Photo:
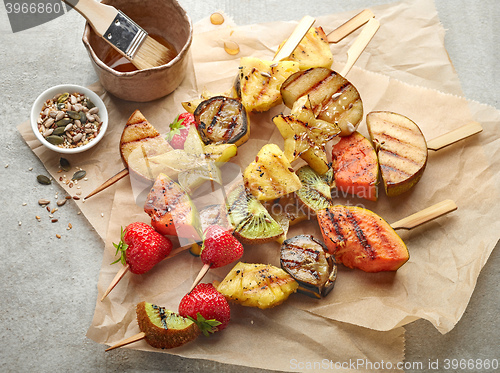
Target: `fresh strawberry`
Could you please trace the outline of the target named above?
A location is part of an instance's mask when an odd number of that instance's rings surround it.
[[[204,264],[210,266],[210,268],[216,268],[224,266],[233,262],[241,258],[243,254],[243,245],[226,229],[217,225],[210,225],[205,231],[205,237],[201,253],[201,259]]]
[[[174,121],[174,122],[169,125],[170,131],[167,136],[167,140],[174,149],[183,149],[185,141],[189,131],[190,125],[195,124],[195,120],[193,114],[185,112],[186,113],[179,114]]]
[[[121,240],[118,244],[112,243],[116,249],[116,255],[121,254],[120,258],[113,263],[121,261],[123,265],[128,264],[131,272],[137,274],[142,274],[147,272],[169,255],[172,249],[172,242],[167,238],[158,233],[150,226],[141,222],[136,222],[128,225],[125,229],[121,231]]]
[[[179,314],[184,317],[188,317],[197,323],[201,330],[205,335],[222,330],[226,327],[230,320],[230,307],[225,297],[211,284],[205,283],[200,283],[192,291],[183,297],[179,305]]]

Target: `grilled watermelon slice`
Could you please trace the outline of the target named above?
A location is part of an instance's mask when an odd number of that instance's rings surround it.
[[[385,220],[373,212],[363,208],[352,206],[335,205],[317,212],[317,217],[325,243],[330,254],[334,255],[338,263],[342,263],[349,268],[357,268],[367,272],[395,271],[409,260],[409,252],[404,242]]]

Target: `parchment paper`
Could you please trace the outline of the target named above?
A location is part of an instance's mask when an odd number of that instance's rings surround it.
[[[403,359],[403,325],[419,318],[428,319],[443,333],[452,329],[465,310],[480,271],[498,240],[499,224],[490,206],[498,204],[499,130],[500,114],[494,109],[453,95],[440,93],[433,88],[460,96],[461,88],[443,46],[444,33],[432,1],[414,0],[372,9],[383,26],[347,77],[360,91],[366,113],[372,110],[391,110],[408,116],[418,123],[427,140],[475,119],[483,125],[484,133],[429,155],[429,163],[421,181],[411,192],[390,200],[381,193],[379,201],[374,203],[352,197],[335,199],[340,203],[358,204],[371,209],[392,222],[447,198],[455,200],[459,208],[456,212],[409,232],[400,232],[410,251],[411,260],[395,273],[369,274],[339,266],[339,275],[334,291],[325,299],[317,301],[296,293],[283,305],[275,309],[263,311],[237,306],[232,306],[233,322],[224,332],[168,352],[192,358],[213,359],[221,362],[282,370],[292,369],[291,361],[320,361],[325,358],[336,362],[359,358],[397,362]],[[126,119],[138,108],[160,132],[165,133],[174,116],[182,110],[180,102],[197,96],[202,89],[218,92],[225,91],[234,80],[240,56],[251,55],[271,59],[278,44],[290,34],[296,22],[278,22],[269,24],[239,27],[226,25],[195,34],[192,48],[192,73],[172,95],[148,104],[124,102],[106,93],[97,82],[91,87],[103,98],[109,111],[110,127],[104,141],[87,153],[69,158],[73,165],[85,168],[90,179],[80,184],[83,196],[123,168],[118,153],[118,141]],[[175,309],[201,267],[199,259],[183,253],[158,265],[145,276],[127,274],[103,303],[97,300],[94,319],[87,336],[98,342],[111,344],[138,332],[134,311],[136,303],[145,300]],[[85,202],[75,201],[106,243],[98,286],[100,297],[120,267],[109,265],[115,259],[112,243],[119,239],[120,227],[137,220],[148,222],[148,217],[133,200],[130,183],[127,178]],[[251,115],[252,139],[241,147],[235,161],[243,167],[249,163],[263,144],[273,141],[281,147],[284,142],[269,118],[285,108],[280,106],[267,113]],[[18,127],[22,135],[56,180],[62,175],[58,171],[58,156],[39,145],[26,122]],[[278,264],[278,244],[245,246],[245,261]],[[327,33],[357,12],[316,18]],[[340,70],[347,49],[355,35],[332,47],[336,60],[334,68]],[[321,237],[316,223],[312,221],[296,226],[288,235],[305,232]],[[237,41],[241,49],[239,56],[230,56],[221,48],[225,40]],[[230,268],[210,270],[204,281],[221,280]],[[126,348],[151,349],[144,341]],[[74,195],[76,191],[63,184],[69,194]],[[362,123],[359,130],[366,135],[366,125]],[[392,47],[394,40],[401,40],[397,48]],[[417,84],[426,88],[406,84]]]

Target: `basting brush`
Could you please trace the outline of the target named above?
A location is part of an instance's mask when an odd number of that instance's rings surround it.
[[[63,0],[85,17],[95,32],[140,70],[160,66],[166,64],[176,56],[176,52],[165,46],[149,36],[147,32],[121,11],[111,6],[103,4],[93,0]]]

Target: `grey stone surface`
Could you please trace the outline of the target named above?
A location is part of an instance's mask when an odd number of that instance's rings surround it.
[[[49,86],[62,83],[90,84],[97,80],[80,39],[85,21],[75,12],[35,28],[13,34],[10,28],[5,7],[0,4],[0,119],[0,186],[2,205],[0,216],[3,228],[1,233],[0,308],[0,372],[58,372],[62,371],[95,372],[128,372],[151,371],[186,372],[258,372],[262,370],[225,365],[209,361],[185,359],[164,354],[133,351],[125,349],[105,354],[104,347],[84,337],[92,319],[97,292],[96,285],[102,257],[103,243],[88,223],[71,203],[58,211],[59,224],[44,219],[37,224],[34,216],[43,214],[36,201],[41,198],[52,198],[60,189],[57,185],[45,186],[38,185],[34,176],[45,173],[44,167],[24,142],[15,127],[28,118],[31,104],[39,93]],[[424,362],[424,369],[407,369],[408,372],[432,371],[427,366],[428,361],[451,359],[500,359],[500,331],[498,313],[500,297],[500,254],[497,247],[479,277],[476,289],[462,319],[450,333],[442,335],[427,321],[418,321],[406,326],[406,363]],[[461,81],[467,98],[500,108],[499,71],[497,64],[499,60],[500,31],[497,23],[500,16],[500,2],[493,0],[474,1],[468,0],[436,0],[439,17],[446,30],[446,46]],[[344,3],[322,0],[313,2],[245,0],[180,0],[195,22],[217,10],[223,10],[239,24],[298,19],[305,14],[316,15],[366,7],[389,2],[389,0],[352,0]],[[55,234],[64,234],[67,223],[73,224],[72,232],[59,241]],[[447,371],[474,371],[478,370],[452,369]]]

